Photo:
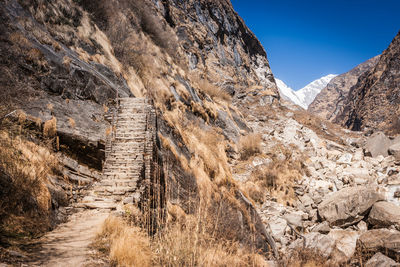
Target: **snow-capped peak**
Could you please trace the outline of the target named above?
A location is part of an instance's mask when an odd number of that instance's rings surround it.
[[[278,88],[282,97],[300,106],[306,110],[318,94],[330,81],[332,79],[338,75],[330,74],[329,75],[322,77],[319,79],[315,80],[307,85],[301,89],[297,91],[295,91],[291,88],[286,85],[282,80],[275,78]]]
[[[296,93],[293,89],[289,87],[281,80],[277,78],[275,78],[276,83],[278,87],[280,93],[283,98],[296,104],[300,106],[302,106],[302,102],[298,97]]]

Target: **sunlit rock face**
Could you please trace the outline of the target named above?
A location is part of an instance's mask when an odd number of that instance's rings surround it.
[[[399,110],[400,98],[400,32],[393,40],[389,46],[382,54],[375,67],[365,73],[360,77],[355,85],[351,88],[347,99],[344,105],[343,111],[339,112],[334,121],[335,121],[353,130],[364,130],[368,128],[384,130],[393,133],[400,133],[399,121],[400,109]]]
[[[343,110],[345,101],[350,90],[350,88],[356,84],[358,79],[361,75],[367,71],[371,70],[375,66],[379,59],[379,55],[375,57],[370,59],[365,62],[360,64],[351,70],[343,74],[337,76],[332,79],[321,91],[315,98],[308,108],[311,113],[319,115],[321,117],[331,121]]]

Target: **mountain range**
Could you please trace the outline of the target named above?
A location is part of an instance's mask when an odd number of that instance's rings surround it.
[[[315,98],[326,86],[331,80],[338,75],[333,74],[329,74],[311,82],[301,89],[296,91],[291,88],[285,84],[281,79],[275,78],[277,86],[279,90],[281,97],[292,102],[293,103],[298,105],[305,109],[307,109],[309,105],[313,102]]]

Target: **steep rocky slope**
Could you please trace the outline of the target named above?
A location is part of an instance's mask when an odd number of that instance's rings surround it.
[[[379,59],[379,55],[360,64],[351,70],[332,79],[322,91],[317,95],[313,102],[309,105],[308,109],[311,113],[316,114],[326,119],[331,121],[343,110],[345,101],[350,90],[350,88],[356,84],[359,77],[364,73],[374,68],[377,63]]]
[[[394,133],[399,133],[399,110],[400,74],[400,33],[398,33],[389,46],[382,54],[374,68],[366,72],[358,79],[357,84],[352,87],[342,111],[336,115],[335,121],[353,130],[363,130],[369,128],[390,131]]]
[[[158,133],[156,148],[166,167],[166,225],[159,234],[149,237],[139,222],[148,218],[129,202],[120,213],[130,222],[116,227],[119,235],[117,245],[129,256],[140,257],[142,253],[150,254],[147,265],[215,266],[218,261],[225,266],[267,266],[266,258],[284,266],[296,265],[309,255],[314,265],[367,261],[378,251],[372,260],[399,261],[399,230],[388,229],[388,224],[398,225],[397,209],[400,195],[399,170],[395,156],[371,158],[363,148],[365,136],[342,129],[295,106],[282,104],[263,47],[233,10],[229,1],[70,1],[66,0],[48,1],[7,0],[0,3],[1,101],[0,146],[8,148],[1,150],[0,170],[1,188],[21,188],[23,198],[9,201],[12,192],[1,191],[1,225],[13,226],[31,214],[30,229],[45,222],[44,232],[54,226],[54,215],[79,211],[79,207],[68,204],[98,189],[92,183],[101,180],[106,136],[113,130],[105,116],[115,109],[116,98],[146,96],[156,109]],[[72,221],[48,235],[44,252],[49,249],[56,262],[70,263],[60,260],[59,250],[84,257],[93,228],[84,223],[85,217],[71,216]],[[18,244],[1,239],[0,261],[28,263],[35,250],[32,246],[23,246],[17,252]],[[30,240],[32,233],[2,228],[1,237],[23,235]],[[262,260],[256,263],[249,253],[258,253]],[[3,210],[18,207],[15,214],[5,214]],[[25,182],[36,176],[42,178],[33,184]],[[74,229],[87,229],[81,238]],[[245,250],[240,261],[236,256],[241,250]],[[98,224],[101,218],[95,217],[91,223]],[[60,239],[75,246],[68,248]],[[110,244],[106,244],[102,251],[110,250]],[[117,234],[109,234],[107,238],[117,238]]]
[[[241,192],[230,171],[228,161],[238,155],[237,140],[250,132],[236,104],[254,98],[267,109],[280,98],[263,47],[233,9],[229,1],[84,1],[7,0],[0,3],[1,36],[0,40],[1,66],[1,122],[19,124],[18,113],[26,119],[19,127],[25,127],[27,132],[15,132],[39,144],[50,144],[62,160],[63,177],[83,190],[72,191],[67,200],[78,200],[93,181],[98,180],[104,158],[105,137],[110,130],[110,124],[103,116],[114,108],[116,97],[133,97],[146,96],[152,100],[157,110],[159,131],[158,144],[168,165],[169,206],[178,207],[188,214],[194,213],[201,207],[214,221],[217,216],[220,223],[213,228],[214,236],[238,241],[249,246],[269,250],[265,228],[253,206]],[[58,205],[48,205],[48,209],[57,211]],[[66,193],[71,188],[63,185],[61,192]]]

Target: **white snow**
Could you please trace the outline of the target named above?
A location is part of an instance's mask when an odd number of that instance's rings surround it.
[[[327,75],[310,83],[301,89],[296,91],[286,85],[282,80],[275,78],[277,85],[281,95],[284,99],[288,100],[300,106],[305,109],[310,105],[321,90],[326,87],[326,86],[333,78],[338,75],[332,74]]]

